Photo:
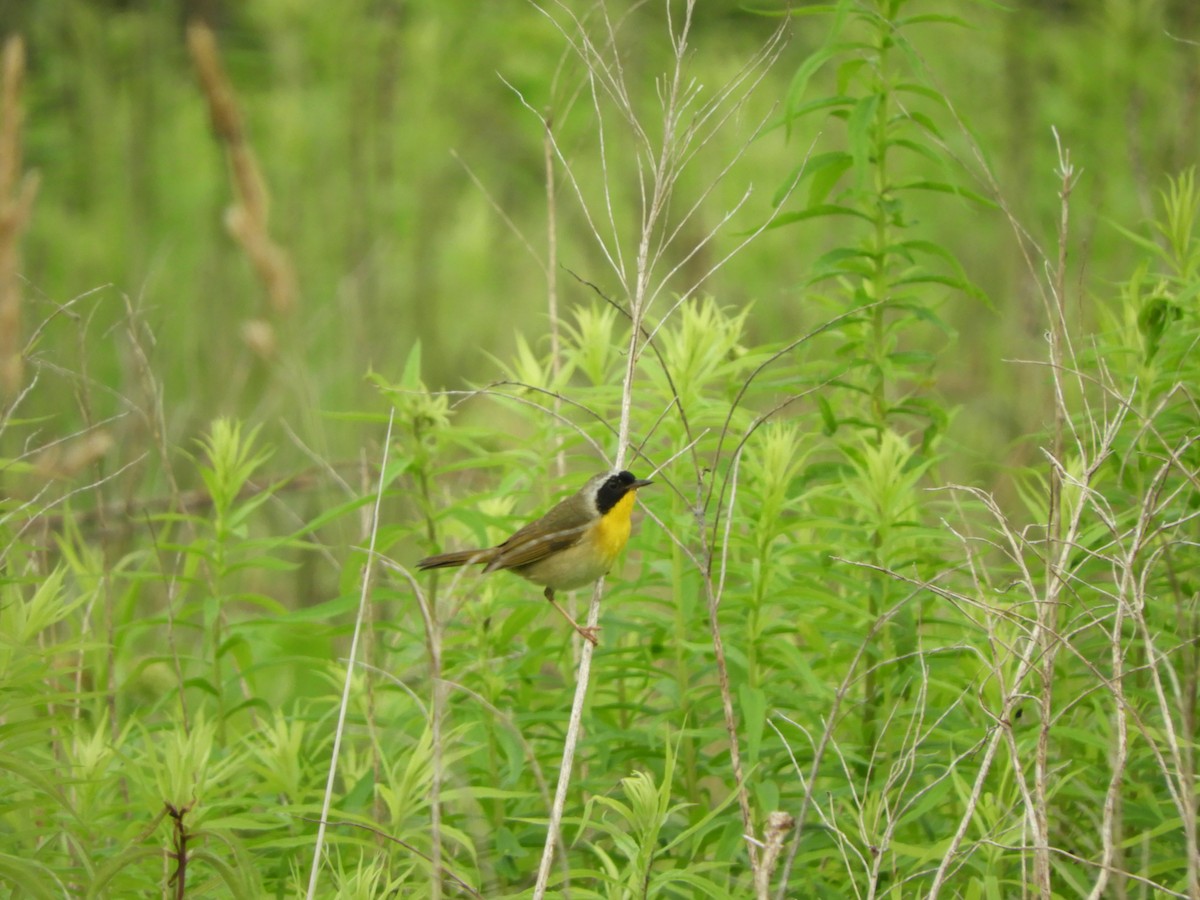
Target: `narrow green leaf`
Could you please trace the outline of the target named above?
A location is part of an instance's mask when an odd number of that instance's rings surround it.
[[[878,95],[872,94],[859,99],[847,121],[847,136],[851,154],[854,159],[854,167],[861,178],[865,178],[873,155],[875,117],[877,112],[880,99]]]
[[[769,229],[777,228],[800,221],[835,216],[843,216],[857,218],[870,221],[869,217],[860,211],[849,207],[831,204],[823,204],[803,210],[779,215],[771,222]]]
[[[918,180],[898,185],[894,188],[897,192],[914,191],[926,191],[950,194],[969,199],[990,209],[999,209],[998,205],[993,201],[974,191],[958,185],[952,185],[947,183],[924,180]]]
[[[833,410],[832,406],[827,398],[823,395],[817,395],[817,406],[824,424],[823,433],[827,436],[832,436],[836,431],[838,426],[838,422]]]

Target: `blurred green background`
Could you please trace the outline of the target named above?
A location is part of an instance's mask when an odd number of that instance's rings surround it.
[[[594,114],[582,91],[583,72],[552,19],[532,3],[362,0],[317,4],[295,0],[164,2],[61,0],[4,4],[0,29],[25,35],[28,50],[26,158],[43,180],[24,248],[25,331],[47,322],[34,353],[43,365],[36,409],[49,436],[69,435],[79,427],[81,379],[91,381],[95,419],[145,404],[124,333],[128,302],[143,318],[172,440],[185,443],[218,414],[285,422],[335,456],[353,453],[363,440],[356,428],[321,424],[319,411],[378,408],[363,377],[369,367],[393,377],[418,338],[429,385],[452,388],[493,379],[520,331],[534,342],[547,333],[546,273],[525,242],[546,259],[547,221],[542,128],[531,109],[548,113],[581,188],[593,203],[601,195]],[[995,171],[1002,201],[1033,235],[1053,235],[1058,207],[1053,126],[1082,172],[1073,207],[1074,305],[1087,317],[1090,296],[1125,274],[1131,250],[1110,222],[1137,223],[1150,213],[1164,178],[1196,158],[1200,52],[1183,38],[1200,34],[1200,6],[1190,0],[1030,0],[1010,3],[911,3],[907,12],[955,14],[964,24],[931,24],[907,30],[931,85],[943,92]],[[935,389],[961,408],[955,427],[963,476],[987,479],[981,447],[994,466],[1021,457],[994,451],[1041,422],[1045,403],[1039,374],[1004,361],[1041,356],[1043,314],[1011,227],[998,210],[941,194],[913,202],[917,234],[951,251],[992,307],[951,295],[940,312],[957,332]],[[795,74],[830,26],[822,17],[800,15],[792,20],[788,46],[736,123],[694,160],[679,193],[691,203],[741,145],[750,143],[734,169],[704,201],[691,238],[702,236],[752,185],[754,194],[712,244],[676,279],[682,291],[771,214],[773,198],[804,158],[844,139],[807,118],[786,129],[776,123]],[[221,225],[232,185],[184,44],[184,25],[194,15],[212,23],[272,199],[271,234],[293,257],[300,303],[286,318],[270,315],[251,265]],[[701,287],[725,306],[754,306],[748,328],[755,339],[798,334],[829,316],[802,288],[812,262],[839,238],[820,220],[766,232]],[[779,22],[724,0],[697,5],[691,70],[708,91],[725,84]],[[567,269],[612,294],[616,287],[559,166],[557,226],[561,314],[596,299]],[[624,26],[629,79],[642,109],[656,106],[653,76],[664,69],[663,5],[638,6]],[[946,177],[991,197],[970,142],[942,119],[949,152],[964,168]],[[632,234],[636,181],[627,160],[614,156],[610,177],[619,225]],[[245,322],[269,320],[276,352],[265,358],[242,338]],[[142,445],[135,417],[118,424],[118,446]],[[808,92],[834,93],[834,72],[820,71]],[[87,291],[65,316],[55,312]]]
[[[24,166],[41,176],[29,229],[21,234],[27,385],[0,423],[8,571],[0,614],[31,664],[2,680],[30,725],[28,757],[0,761],[33,776],[0,793],[7,862],[46,850],[49,869],[103,865],[126,881],[113,896],[142,892],[165,878],[156,857],[145,868],[123,862],[152,839],[142,814],[164,798],[183,804],[193,777],[158,749],[196,734],[229,761],[196,812],[214,833],[237,834],[246,866],[282,896],[310,847],[376,483],[386,486],[378,548],[402,565],[439,548],[496,540],[598,468],[586,438],[612,444],[626,323],[595,294],[628,308],[593,228],[632,257],[637,237],[643,160],[611,103],[592,104],[579,34],[602,34],[595,5],[462,0],[0,1],[0,31],[22,34],[27,50]],[[1112,652],[1103,597],[1132,609],[1122,570],[1103,554],[1159,515],[1171,554],[1141,587],[1144,639],[1127,653],[1177,666],[1194,699],[1194,268],[1139,244],[1170,177],[1194,165],[1200,140],[1200,3],[1195,0],[880,0],[795,6],[783,21],[761,4],[700,0],[685,65],[703,101],[737,78],[784,20],[787,42],[745,105],[703,143],[676,184],[669,223],[696,206],[649,282],[678,267],[648,311],[651,328],[673,308],[670,293],[697,289],[692,302],[672,312],[633,388],[635,447],[629,466],[662,466],[615,603],[605,617],[604,673],[589,700],[587,792],[610,797],[629,768],[664,759],[679,734],[679,820],[731,799],[736,778],[721,750],[730,730],[742,729],[759,813],[795,804],[802,795],[870,803],[911,790],[884,762],[923,758],[898,853],[862,833],[861,858],[907,867],[895,890],[929,876],[982,755],[972,750],[1043,673],[1012,654],[1028,605],[1056,609],[1067,578],[1041,556],[1057,546],[1044,448],[1053,441],[1045,286],[1057,275],[1061,152],[1079,173],[1071,197],[1064,329],[1099,400],[1072,425],[1097,431],[1116,394],[1141,406],[1081,500],[1096,506],[1092,532],[1077,533],[1052,752],[1075,768],[1055,778],[1051,844],[1087,860],[1103,830],[1077,824],[1100,816],[1126,702],[1094,661]],[[446,670],[433,675],[412,585],[390,570],[372,584],[364,709],[352,721],[340,807],[423,843],[428,832],[426,751],[430,720],[419,696],[444,676],[481,692],[454,696],[447,718],[470,758],[450,757],[449,784],[472,787],[447,805],[451,819],[489,826],[463,843],[456,865],[480,848],[477,884],[526,887],[542,828],[542,789],[525,758],[549,772],[558,760],[572,653],[563,626],[525,584],[487,578],[458,592],[444,579]],[[271,202],[270,233],[290,258],[299,287],[291,312],[278,311],[224,221],[238,196],[185,43],[188,22],[202,18],[212,27]],[[1115,867],[1184,883],[1173,769],[1149,737],[1122,776],[1129,852]],[[980,827],[961,881],[1012,892],[1026,879],[1031,805],[998,766],[972,828]],[[660,128],[668,11],[684,4],[610,2],[630,104],[647,129]],[[740,722],[726,728],[702,588],[725,560],[691,555],[696,545],[729,553],[722,611]],[[730,814],[674,852],[740,891],[744,823]],[[549,282],[566,329],[599,307],[588,335],[558,358],[580,363],[562,380],[565,414],[522,403],[554,380],[549,360]],[[842,742],[811,784],[793,776],[798,733],[767,733],[768,711],[826,723]],[[41,785],[64,759],[115,759],[94,810]],[[829,878],[825,897],[847,897],[829,830],[811,828],[795,874]],[[464,403],[421,389],[457,391],[509,377],[506,402]],[[960,607],[931,590],[909,592],[909,568],[973,599]],[[557,148],[552,204],[541,115],[551,120]],[[982,486],[1000,499],[990,510],[979,495],[925,490],[955,482]],[[1117,349],[1112,379],[1096,377],[1092,347]],[[1028,754],[1039,739],[1033,705],[1015,730]],[[398,412],[388,468],[381,476],[385,421],[392,400]],[[1195,215],[1192,179],[1182,178],[1177,219]],[[980,550],[946,523],[980,522]],[[1193,730],[1195,702],[1162,710]],[[858,320],[798,341],[855,306]],[[1021,533],[1015,550],[992,550],[998,529]],[[1154,709],[1149,675],[1129,709]],[[1173,229],[1194,259],[1192,219]],[[1023,670],[994,705],[1005,666]],[[219,729],[191,728],[187,703]],[[179,795],[161,789],[162,772],[178,774]],[[422,870],[406,849],[396,871]],[[1193,784],[1192,763],[1178,765],[1180,784]]]

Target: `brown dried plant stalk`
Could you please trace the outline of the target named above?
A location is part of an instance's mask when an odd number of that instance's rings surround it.
[[[37,173],[22,174],[22,128],[24,113],[20,97],[25,67],[24,45],[20,36],[13,35],[6,41],[0,61],[0,395],[9,402],[19,394],[24,372],[21,336],[20,239],[28,224],[38,185]]]
[[[269,235],[269,195],[256,158],[247,138],[232,86],[223,68],[214,33],[209,26],[199,21],[192,21],[187,28],[187,45],[208,103],[212,126],[218,138],[225,145],[236,201],[226,211],[225,224],[228,231],[246,253],[266,291],[271,311],[277,314],[287,313],[295,306],[297,293],[296,277],[288,253]]]

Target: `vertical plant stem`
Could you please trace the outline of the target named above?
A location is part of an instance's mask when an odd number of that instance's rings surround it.
[[[365,616],[365,607],[368,601],[371,574],[373,570],[381,504],[386,481],[387,464],[395,412],[394,407],[389,413],[389,418],[382,455],[379,480],[369,536],[368,553],[363,569],[359,604],[346,669],[346,673],[322,806],[314,848],[309,882],[306,895],[307,900],[314,900],[318,883],[327,821],[337,772],[337,763],[349,705],[353,673],[357,663],[358,647]]]
[[[563,32],[584,62],[597,122],[605,228],[611,230],[612,240],[601,231],[566,160],[557,152],[606,260],[613,268],[627,298],[630,329],[623,378],[614,467],[622,468],[630,450],[634,387],[643,349],[651,343],[654,329],[647,337],[644,324],[653,299],[661,294],[683,263],[671,267],[663,257],[696,207],[682,216],[682,223],[668,223],[672,199],[680,174],[704,137],[705,122],[726,120],[717,110],[736,90],[731,87],[719,91],[715,102],[698,110],[692,105],[702,89],[697,82],[684,78],[695,0],[664,4],[673,56],[672,70],[658,82],[661,136],[654,140],[636,112],[625,83],[622,55],[616,46],[617,31],[604,4],[598,5],[599,30],[606,38],[603,51],[591,38],[588,28],[561,1],[557,4],[575,24],[576,34]],[[728,547],[729,520],[725,521],[726,541],[705,541],[693,560],[706,583],[706,593],[724,714],[749,859],[758,884],[759,853],[739,750],[737,718],[717,612],[723,590],[725,563],[715,568],[716,546]],[[632,135],[636,147],[637,185],[641,197],[636,245],[632,268],[627,263],[614,206],[601,101],[611,101]],[[593,649],[590,644],[582,645],[576,689],[548,831],[533,896],[537,900],[545,896],[555,837],[559,830],[581,722]],[[598,624],[603,578],[592,594],[586,621],[590,628]],[[781,28],[755,63],[766,65],[773,60]],[[659,321],[656,329],[693,293],[694,285]],[[686,428],[686,416],[676,391],[675,400]],[[711,234],[692,250],[693,255],[707,242]],[[722,526],[718,515],[713,531]]]
[[[375,664],[374,649],[375,645],[373,640],[369,639],[364,642],[363,661],[365,688],[367,727],[370,736],[372,774],[375,784],[381,784],[383,776],[383,764],[380,751],[381,743],[377,738],[376,717],[376,694],[375,685],[377,668]],[[365,449],[360,455],[360,490],[365,497],[370,487],[370,468]],[[364,625],[369,636],[374,637],[376,634],[373,604],[367,604]],[[376,791],[373,803],[376,821],[382,821],[385,806],[380,792]],[[370,533],[371,521],[365,507],[360,512],[360,531],[365,534]]]
[[[874,194],[871,212],[874,220],[871,251],[872,273],[869,285],[872,296],[868,299],[875,304],[870,317],[870,349],[872,372],[870,391],[870,420],[873,424],[875,446],[879,444],[889,426],[887,347],[888,309],[891,291],[889,267],[889,249],[892,239],[890,223],[890,179],[889,164],[891,100],[889,76],[889,49],[894,39],[891,32],[895,10],[885,3],[878,13],[884,18],[877,31],[874,53],[876,107],[871,129],[874,176]],[[876,746],[876,714],[881,702],[877,663],[883,654],[880,645],[868,648],[868,664],[864,673],[861,730],[863,747],[870,753]],[[887,603],[885,578],[878,570],[872,568],[866,592],[870,622],[876,622]],[[871,536],[871,561],[878,567],[885,567],[882,535],[878,527]]]
[[[1145,491],[1142,509],[1130,540],[1130,547],[1123,562],[1120,601],[1128,601],[1128,615],[1135,622],[1148,663],[1146,667],[1161,722],[1161,740],[1164,747],[1162,775],[1178,811],[1184,838],[1184,853],[1187,860],[1187,896],[1192,900],[1200,900],[1200,848],[1197,843],[1199,830],[1195,776],[1192,759],[1194,704],[1181,708],[1179,725],[1174,720],[1174,706],[1168,698],[1168,692],[1179,699],[1188,698],[1186,693],[1181,696],[1179,677],[1155,646],[1155,637],[1146,616],[1147,602],[1157,598],[1147,597],[1144,582],[1134,569],[1150,544],[1157,499],[1173,465],[1178,463],[1178,456],[1172,453],[1172,460],[1163,464],[1149,489]],[[1169,692],[1162,676],[1166,668],[1172,688]],[[1187,634],[1182,628],[1179,637]]]
[[[1051,863],[1049,845],[1049,778],[1050,733],[1054,715],[1055,666],[1058,644],[1058,607],[1063,585],[1061,574],[1071,547],[1062,538],[1062,479],[1067,407],[1063,378],[1064,344],[1068,338],[1065,304],[1070,197],[1074,175],[1068,152],[1059,145],[1060,211],[1057,264],[1050,296],[1048,336],[1052,378],[1055,393],[1046,542],[1044,588],[1037,607],[1041,680],[1039,729],[1035,761],[1034,796],[1034,814],[1036,821],[1034,855],[1034,883],[1036,892],[1045,900],[1051,897]]]
[[[542,900],[546,895],[550,870],[553,862],[554,849],[560,838],[562,816],[569,787],[573,760],[581,728],[583,710],[589,685],[590,665],[593,653],[593,645],[588,641],[583,641],[580,653],[575,692],[571,710],[548,828],[533,894],[533,900]],[[589,612],[589,626],[595,626],[598,615],[598,598],[603,590],[603,578],[595,586]]]
[[[224,614],[222,606],[225,593],[224,581],[226,569],[225,555],[227,535],[223,522],[225,511],[218,505],[214,505],[214,533],[211,544],[211,557],[208,595],[204,600],[204,634],[210,635],[211,655],[211,679],[216,707],[217,740],[222,745],[226,744],[228,728],[224,687],[222,657]],[[218,466],[223,463],[213,462]]]
[[[448,686],[443,683],[443,659],[442,654],[444,630],[438,608],[437,582],[435,574],[427,594],[417,593],[419,608],[423,618],[431,684],[430,734],[431,746],[430,801],[431,853],[431,896],[438,900],[442,894],[442,831],[441,788],[444,778],[445,768],[443,734]],[[435,543],[436,531],[426,460],[417,469],[415,477],[425,516],[427,534],[431,543]],[[418,422],[414,428],[414,445],[421,446],[421,428]]]
[[[547,297],[547,309],[550,333],[550,365],[552,381],[555,387],[552,402],[552,409],[556,417],[561,414],[562,399],[559,393],[562,364],[561,325],[558,306],[558,283],[557,198],[555,176],[555,143],[553,135],[553,115],[548,111],[543,119],[543,156],[546,199],[547,235],[547,256],[545,270]],[[560,481],[564,480],[566,475],[566,462],[561,431],[555,428],[553,438],[555,470]],[[574,592],[570,592],[566,602],[572,619],[578,619],[578,610]],[[581,649],[581,637],[572,630],[571,637],[574,654],[577,660]]]
[[[544,173],[546,188],[547,240],[547,259],[545,269],[547,285],[547,300],[550,335],[550,363],[553,380],[556,386],[562,369],[560,323],[558,307],[557,250],[557,201],[555,181],[553,118],[548,112],[544,119],[543,151]],[[559,476],[565,475],[561,435],[556,435],[556,459]],[[561,401],[556,392],[554,402],[556,412],[561,406]]]
[[[1178,735],[1160,669],[1163,664],[1160,653],[1154,649],[1154,638],[1144,612],[1145,595],[1141,595],[1133,613],[1142,641],[1152,662],[1147,667],[1157,708],[1162,721],[1162,740],[1171,766],[1163,766],[1163,775],[1179,815],[1184,838],[1184,850],[1187,860],[1187,896],[1192,900],[1200,900],[1200,852],[1197,841],[1197,800],[1194,793],[1194,785],[1184,761],[1182,745],[1193,738]],[[1184,793],[1187,788],[1193,788],[1191,793]]]
[[[1110,872],[1114,870],[1114,864],[1118,850],[1117,834],[1120,818],[1121,788],[1125,774],[1128,755],[1128,717],[1125,690],[1124,644],[1123,633],[1127,609],[1135,602],[1136,582],[1133,571],[1134,551],[1125,558],[1110,635],[1111,672],[1109,688],[1113,698],[1115,731],[1110,759],[1111,773],[1103,804],[1101,829],[1102,855],[1089,900],[1101,900],[1106,894]],[[1121,885],[1117,893],[1125,894]]]
[[[687,645],[689,628],[687,612],[691,602],[684,595],[685,556],[681,548],[673,544],[671,558],[671,567],[673,638],[672,643],[674,655],[673,668],[684,721],[688,721],[693,705],[690,695],[691,675]],[[688,731],[684,730],[680,733],[683,759],[683,774],[688,802],[695,804],[700,803],[700,791],[699,782],[701,770],[697,758],[696,742]],[[679,515],[682,502],[680,497],[672,497],[673,516]]]
[[[715,586],[713,580],[714,553],[710,552],[705,577],[706,595],[709,623],[727,736],[729,741],[730,762],[733,772],[743,827],[743,838],[745,842],[752,876],[755,884],[761,884],[762,888],[757,894],[758,900],[767,900],[769,884],[760,876],[758,846],[742,761],[730,680],[718,615],[724,584],[725,559],[721,560],[719,568],[720,577]],[[721,546],[727,549],[735,504],[740,453],[734,453],[729,480],[729,498],[725,522],[725,534]]]
[[[1193,607],[1190,617],[1189,627],[1179,629],[1181,636],[1190,639],[1191,651],[1184,653],[1185,677],[1181,700],[1181,722],[1184,739],[1180,742],[1183,766],[1181,771],[1182,785],[1181,793],[1187,797],[1191,810],[1190,826],[1185,827],[1187,841],[1189,889],[1194,900],[1200,900],[1200,828],[1197,822],[1196,804],[1200,794],[1197,789],[1196,757],[1197,711],[1197,664],[1200,659],[1200,638],[1197,634],[1197,626],[1200,616]],[[1181,610],[1181,620],[1186,621],[1187,611]]]
[[[576,693],[555,794],[551,809],[550,821],[539,867],[534,896],[544,896],[556,845],[563,850],[564,894],[570,869],[561,832],[561,820],[583,705],[585,701],[592,649],[590,642],[580,640],[579,635],[572,631],[573,652],[578,662]],[[557,197],[555,182],[555,146],[552,115],[548,112],[543,119],[544,174],[546,186],[547,234],[547,259],[545,269],[551,344],[551,372],[556,388],[552,407],[556,417],[561,411],[561,400],[557,388],[562,366],[560,320],[558,312]],[[554,439],[556,470],[560,478],[565,477],[566,466],[561,434],[556,432]],[[593,591],[594,607],[604,584],[602,578]],[[570,613],[573,618],[578,618],[572,591]],[[599,614],[589,610],[590,624],[594,625]]]
[[[431,775],[429,800],[430,804],[431,849],[430,854],[432,871],[430,895],[434,900],[440,900],[442,893],[442,833],[441,786],[444,779],[444,762],[443,729],[447,691],[442,676],[442,631],[436,603],[430,601],[428,605],[427,636],[432,693],[431,712]]]
[[[633,385],[640,352],[640,340],[650,276],[650,248],[672,188],[670,157],[674,150],[675,100],[677,99],[681,74],[681,53],[686,41],[694,0],[689,0],[681,32],[676,41],[677,55],[673,81],[664,105],[664,133],[651,193],[643,209],[634,277],[634,288],[630,295],[630,315],[631,323],[625,371],[622,384],[622,399],[614,466],[621,468],[628,449],[633,396]],[[553,805],[532,900],[544,898],[572,771],[589,681],[593,647],[590,642],[581,642],[576,687],[566,735]],[[588,610],[587,627],[597,627],[604,582],[603,577],[595,584]]]

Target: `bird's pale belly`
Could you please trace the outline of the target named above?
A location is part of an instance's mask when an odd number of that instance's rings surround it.
[[[602,553],[604,548],[595,546],[587,547],[584,541],[574,546],[553,554],[549,557],[512,570],[535,584],[557,590],[570,590],[590,584],[609,572],[615,556]]]

